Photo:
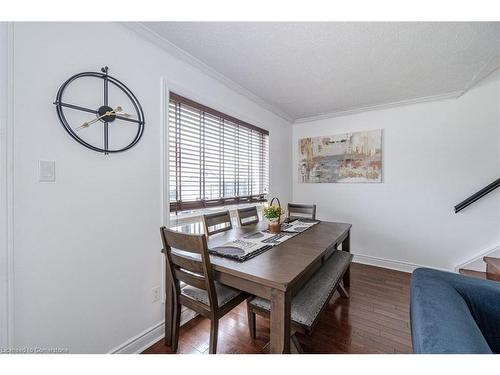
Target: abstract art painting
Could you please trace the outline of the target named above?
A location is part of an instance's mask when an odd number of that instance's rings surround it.
[[[382,182],[382,129],[377,130],[356,132],[327,136],[299,139],[299,182],[310,183],[333,183],[356,182]]]

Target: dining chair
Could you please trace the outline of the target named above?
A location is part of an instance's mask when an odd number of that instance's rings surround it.
[[[215,354],[217,349],[218,325],[219,320],[235,307],[248,298],[248,294],[214,281],[214,274],[209,257],[206,236],[202,234],[188,234],[175,231],[162,227],[160,231],[163,244],[162,252],[166,259],[166,276],[173,286],[173,305],[172,342],[172,350],[177,352],[179,337],[181,306],[185,306],[210,320],[210,331],[209,354]],[[181,282],[186,284],[181,288]],[[182,254],[176,250],[182,250]]]
[[[238,209],[237,208],[238,217],[240,226],[244,227],[243,226],[255,224],[259,222],[259,218],[256,205],[255,206],[249,207]]]
[[[203,221],[205,232],[207,237],[220,232],[227,231],[232,229],[232,224],[230,214],[228,209],[226,211],[203,215]]]
[[[289,203],[288,206],[288,220],[298,219],[301,218],[305,218],[309,219],[316,220],[316,205],[314,204],[310,205]]]

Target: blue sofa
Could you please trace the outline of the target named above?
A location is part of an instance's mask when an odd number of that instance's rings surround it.
[[[486,353],[500,353],[500,282],[490,281],[447,272],[423,268],[419,268],[413,272],[411,280],[411,298],[410,311],[412,340],[414,353],[432,354],[453,353],[469,353],[473,354]]]

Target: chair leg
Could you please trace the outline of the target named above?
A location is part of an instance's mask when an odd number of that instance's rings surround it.
[[[213,319],[211,320],[210,331],[210,332],[209,354],[216,354],[217,349],[218,329],[218,323],[219,323],[218,319]]]
[[[167,294],[166,292],[165,315],[165,334],[164,343],[167,347],[172,345],[172,332],[173,310],[173,298],[171,285],[168,281],[168,277],[167,276],[166,288]]]
[[[256,338],[256,315],[252,310],[249,305],[249,300],[247,300],[247,315],[249,331],[250,337],[254,339]]]
[[[303,354],[304,352],[302,347],[295,334],[296,333],[292,334],[290,338],[291,342],[291,350],[292,354]]]
[[[172,349],[175,353],[177,351],[179,339],[180,322],[181,314],[181,305],[177,303],[174,305],[173,322],[172,327],[173,325],[172,340]]]
[[[343,284],[344,283],[340,283],[338,287],[338,290],[341,296],[345,298],[349,298],[349,294],[345,288]]]

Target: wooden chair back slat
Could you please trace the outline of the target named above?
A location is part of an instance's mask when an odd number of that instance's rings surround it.
[[[172,263],[181,268],[189,271],[194,273],[203,274],[203,263],[199,260],[194,259],[173,253],[171,253],[171,257]]]
[[[288,215],[289,219],[300,218],[307,218],[315,220],[316,218],[316,206],[315,204],[311,205],[299,204],[289,203],[288,206]]]
[[[230,214],[228,210],[211,214],[203,215],[203,221],[206,235],[209,236],[214,234],[232,229],[232,224]],[[219,228],[213,228],[221,224],[227,224],[223,227]]]
[[[179,281],[181,281],[191,286],[193,286],[200,289],[207,290],[208,288],[207,282],[205,277],[197,275],[193,273],[189,273],[179,268],[175,268],[174,271],[175,278]]]
[[[210,226],[213,226],[221,224],[229,223],[228,218],[225,214],[220,216],[215,216],[209,219],[208,223],[209,221]]]
[[[175,231],[162,227],[160,230],[164,248],[162,251],[166,255],[167,276],[171,279],[176,291],[174,298],[177,303],[180,293],[180,281],[192,286],[201,289],[206,290],[208,294],[210,305],[216,307],[211,310],[218,309],[217,296],[215,290],[214,277],[208,251],[206,236],[203,234],[192,235]],[[180,255],[172,252],[172,248],[183,251],[200,255],[200,260]]]
[[[259,222],[259,218],[257,210],[257,207],[253,206],[253,207],[242,208],[237,210],[240,226],[255,224]]]
[[[205,236],[197,234],[188,234],[167,229],[167,228],[162,229],[162,239],[165,234],[169,246],[175,249],[179,249],[188,252],[198,254],[203,254],[204,249],[207,247],[206,240]]]

